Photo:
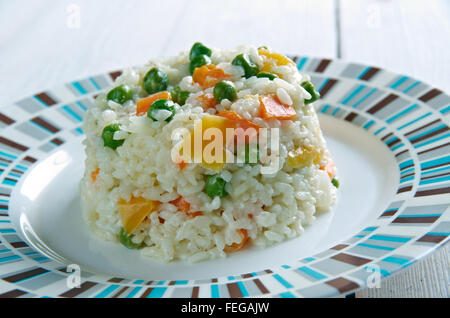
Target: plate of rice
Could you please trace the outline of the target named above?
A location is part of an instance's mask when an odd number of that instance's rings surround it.
[[[287,56],[265,46],[242,45],[234,49],[218,49],[199,42],[175,56],[154,58],[145,64],[72,82],[19,101],[0,110],[1,131],[0,148],[2,210],[0,214],[0,296],[105,297],[324,297],[348,294],[362,287],[376,287],[380,280],[408,266],[447,242],[450,231],[449,127],[450,97],[418,80],[370,66],[303,56]]]

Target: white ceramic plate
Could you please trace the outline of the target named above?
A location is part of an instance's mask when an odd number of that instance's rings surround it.
[[[411,264],[447,241],[450,230],[450,131],[448,126],[450,111],[450,97],[417,80],[373,67],[315,58],[294,57],[300,71],[309,73],[324,98],[316,103],[322,128],[339,171],[340,183],[338,202],[331,212],[319,214],[316,221],[300,237],[266,249],[249,248],[222,259],[191,265],[180,263],[163,264],[141,257],[137,251],[128,250],[117,244],[103,242],[91,236],[81,217],[78,184],[83,172],[84,151],[81,142],[83,138],[80,126],[83,113],[99,92],[109,87],[118,72],[91,77],[44,92],[0,109],[0,167],[3,171],[0,183],[0,297],[42,296],[59,297],[321,297],[348,293],[358,288],[375,284],[378,278],[387,276]],[[74,288],[71,283],[76,272],[72,273],[70,264],[76,264],[81,269],[81,288]]]

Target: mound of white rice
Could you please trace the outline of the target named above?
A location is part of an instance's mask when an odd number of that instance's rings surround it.
[[[208,66],[199,66],[191,72],[194,56],[185,51],[175,57],[154,59],[143,67],[125,70],[116,80],[114,86],[129,89],[129,96],[123,100],[112,94],[102,94],[97,98],[94,106],[87,111],[83,126],[87,159],[85,174],[81,182],[81,192],[84,203],[84,216],[91,230],[104,240],[120,242],[127,247],[139,249],[143,255],[164,262],[179,260],[194,262],[225,256],[229,253],[255,246],[263,248],[302,235],[303,227],[314,221],[317,210],[330,210],[336,199],[336,182],[334,169],[311,101],[313,94],[302,85],[310,79],[299,73],[294,63],[285,57],[266,48],[242,46],[232,50],[211,49],[211,54],[198,44]],[[242,123],[257,127],[279,129],[279,152],[270,144],[259,152],[279,156],[279,169],[269,174],[261,172],[267,164],[261,157],[257,163],[230,163],[211,165],[173,160],[171,152],[180,139],[173,139],[172,133],[178,128],[187,128],[190,132],[199,121],[205,123],[210,118],[220,117],[231,125]],[[155,102],[142,108],[142,100],[162,91],[168,91],[165,96],[173,100],[169,109],[154,109]],[[222,79],[237,92],[235,98],[221,100],[214,88]],[[166,84],[152,90],[147,74],[154,69],[167,76]],[[234,61],[238,55],[245,57],[257,74],[262,71],[266,73],[258,76],[246,74],[246,67]],[[213,185],[212,194],[207,189],[207,176],[214,176],[222,182]],[[266,96],[271,96],[274,105],[263,105]],[[115,127],[111,136],[107,136],[105,127]],[[284,110],[294,114],[288,118],[282,115]],[[185,102],[178,96],[180,91],[185,92]]]

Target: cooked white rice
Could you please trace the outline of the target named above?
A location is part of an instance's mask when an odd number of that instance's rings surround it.
[[[306,76],[300,75],[294,63],[283,64],[261,54],[255,46],[242,46],[232,50],[212,49],[211,62],[229,76],[237,91],[237,99],[232,102],[225,98],[213,108],[204,110],[198,96],[213,92],[213,87],[202,89],[189,73],[189,52],[184,52],[175,57],[154,59],[142,67],[126,70],[116,79],[114,87],[124,83],[132,88],[133,98],[122,105],[106,98],[106,94],[99,95],[94,106],[87,111],[83,126],[86,150],[85,174],[81,183],[81,192],[85,207],[84,216],[93,233],[105,240],[119,242],[119,234],[124,225],[118,206],[119,200],[126,201],[139,197],[159,202],[157,209],[148,215],[130,235],[132,242],[141,245],[141,253],[153,259],[165,262],[180,260],[195,262],[226,256],[227,247],[236,246],[243,240],[242,229],[246,230],[249,239],[244,247],[255,246],[262,248],[302,235],[305,226],[314,221],[316,212],[320,210],[328,211],[336,199],[336,190],[324,168],[331,159],[326,147],[313,106],[304,102],[312,97],[300,84],[310,79]],[[266,175],[261,173],[262,164],[226,163],[220,172],[214,172],[200,164],[190,163],[183,169],[171,160],[171,151],[175,143],[171,138],[173,129],[183,127],[192,129],[194,121],[229,109],[240,116],[262,127],[280,129],[280,168],[278,172]],[[170,85],[191,93],[183,107],[175,103],[175,117],[169,122],[164,121],[171,115],[167,110],[156,111],[157,122],[146,116],[136,116],[136,102],[149,95],[142,87],[143,77],[155,66],[168,75]],[[296,116],[293,120],[265,119],[260,117],[260,97],[272,93],[282,104],[295,108]],[[240,53],[247,53],[259,69],[266,68],[280,76],[272,80],[253,76],[245,79],[243,69],[230,63]],[[205,177],[217,173],[226,183],[227,196],[212,198],[205,193]],[[318,160],[294,167],[288,164],[287,159],[299,147],[305,147],[318,155]],[[102,136],[103,128],[114,123],[120,125],[120,130],[114,133],[114,140],[124,140],[123,144],[115,150],[105,146]],[[202,215],[193,216],[178,210],[172,202],[181,196],[190,204],[190,211],[201,211]]]

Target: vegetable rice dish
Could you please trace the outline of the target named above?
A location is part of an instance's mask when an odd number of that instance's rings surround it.
[[[320,95],[310,81],[309,76],[300,74],[295,63],[289,58],[266,47],[242,46],[229,50],[210,48],[197,41],[190,50],[173,57],[155,58],[143,66],[124,70],[108,91],[98,96],[93,106],[86,113],[83,124],[85,150],[86,154],[85,171],[80,187],[83,203],[83,215],[92,232],[102,239],[123,244],[123,248],[138,249],[142,255],[161,262],[184,261],[192,263],[226,256],[253,246],[264,248],[301,235],[305,226],[313,222],[317,212],[330,210],[336,200],[338,181],[335,168],[321,131],[313,105]]]

